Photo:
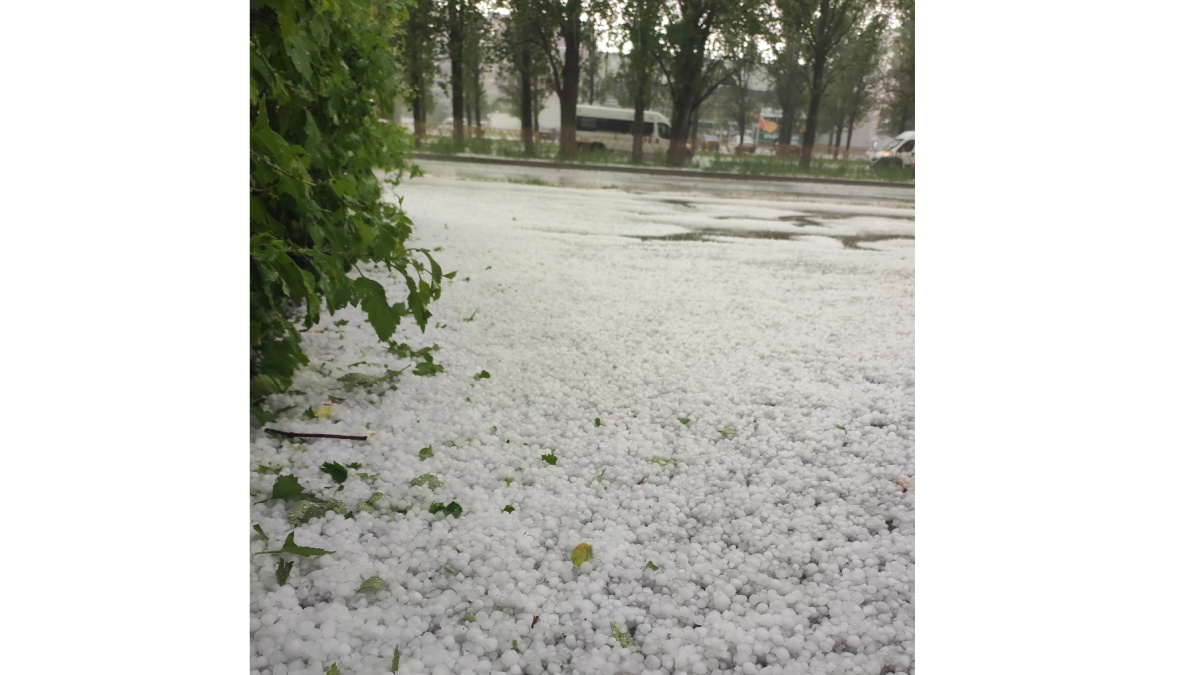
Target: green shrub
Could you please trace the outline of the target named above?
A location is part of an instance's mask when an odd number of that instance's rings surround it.
[[[330,313],[349,305],[362,307],[381,341],[391,338],[402,316],[410,315],[423,331],[430,316],[427,306],[441,294],[441,269],[426,250],[405,248],[413,224],[398,206],[381,202],[382,189],[374,171],[400,172],[412,150],[411,139],[401,127],[378,120],[398,94],[395,53],[389,41],[396,32],[405,11],[403,4],[347,0],[321,3],[292,0],[250,0],[250,326],[252,402],[287,389],[297,366],[306,363],[295,321],[301,318],[306,329],[319,321],[322,301]],[[363,275],[359,263],[380,263],[404,276],[408,291],[405,302],[391,303],[382,285]]]

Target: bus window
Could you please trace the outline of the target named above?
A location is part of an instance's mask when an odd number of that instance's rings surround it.
[[[657,124],[658,129],[659,137],[663,139],[668,139],[670,136],[670,125],[662,123]]]
[[[627,120],[623,120],[598,118],[596,127],[597,131],[604,132],[622,134],[628,134],[632,133],[632,123]]]
[[[577,117],[577,129],[582,130],[597,130],[597,118],[591,117],[581,117]]]

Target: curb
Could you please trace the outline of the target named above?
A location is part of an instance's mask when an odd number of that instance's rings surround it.
[[[811,177],[741,174],[725,172],[710,172],[692,169],[668,169],[617,165],[565,163],[542,160],[520,160],[468,155],[442,155],[426,153],[414,153],[417,160],[439,161],[539,168],[564,169],[591,171],[602,171],[675,177],[766,182],[807,183],[872,187],[881,187],[911,190],[915,189],[915,183],[897,183],[881,181]]]

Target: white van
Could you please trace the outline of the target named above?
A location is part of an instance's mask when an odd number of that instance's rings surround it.
[[[915,169],[915,131],[907,131],[902,133],[889,143],[880,151],[870,153],[869,159],[871,166],[901,166]]]
[[[576,142],[581,149],[602,150],[618,150],[632,153],[634,110],[585,105],[578,105],[576,111]],[[644,114],[644,128],[643,147],[646,152],[664,148],[669,144],[670,132],[669,120],[662,114],[647,110]]]

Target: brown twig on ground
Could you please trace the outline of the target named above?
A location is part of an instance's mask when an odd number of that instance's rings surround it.
[[[271,434],[294,438],[322,438],[343,439],[365,441],[369,437],[365,436],[344,435],[311,433],[303,433],[289,432],[266,428],[265,427],[264,431]]]

